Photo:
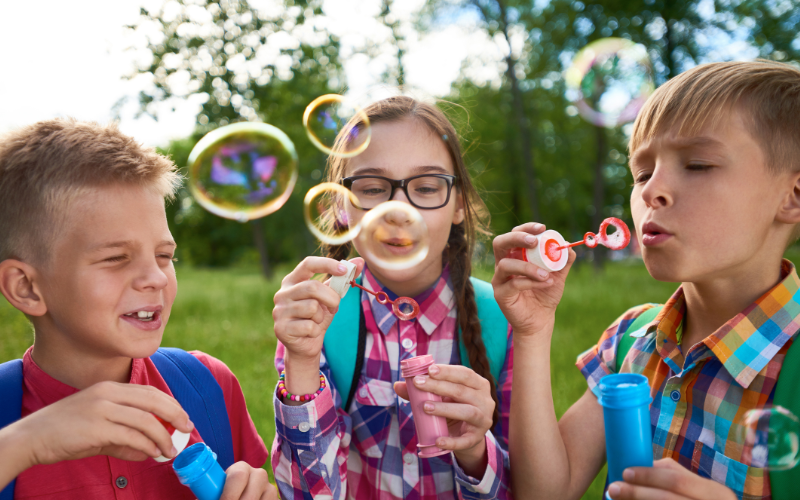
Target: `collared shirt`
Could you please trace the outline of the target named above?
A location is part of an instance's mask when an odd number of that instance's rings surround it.
[[[17,477],[14,496],[16,500],[28,499],[45,500],[49,499],[70,500],[116,499],[121,500],[156,500],[195,499],[190,489],[180,484],[172,468],[172,460],[161,464],[150,458],[139,462],[127,461],[105,456],[96,456],[32,467]],[[232,432],[234,457],[236,461],[244,461],[255,467],[262,467],[268,457],[266,446],[258,434],[247,410],[243,394],[236,378],[224,363],[199,351],[192,351],[194,355],[208,368],[222,388]],[[22,413],[23,417],[79,391],[49,376],[32,360],[31,347],[23,357],[23,386]],[[151,359],[133,359],[130,380],[131,384],[152,386],[171,396],[171,392]],[[191,432],[189,445],[203,441],[196,429]]]
[[[332,382],[330,370],[323,351],[321,369],[327,380],[327,388],[314,400],[301,406],[287,406],[275,395],[276,434],[272,450],[272,462],[278,487],[284,499],[320,498],[391,499],[469,499],[510,498],[510,482],[507,446],[513,359],[510,327],[508,334],[506,362],[497,389],[501,418],[497,426],[486,434],[488,466],[482,478],[470,477],[459,467],[452,453],[434,458],[420,458],[417,454],[417,438],[410,404],[396,395],[392,385],[400,379],[399,361],[429,353],[438,364],[461,364],[456,336],[456,313],[454,292],[446,270],[428,292],[420,297],[420,314],[412,321],[399,320],[391,311],[390,306],[379,304],[373,295],[362,291],[362,304],[367,332],[364,365],[353,402],[347,413],[341,410],[341,395]],[[373,291],[383,290],[380,284],[367,269],[364,273],[363,285]],[[283,369],[284,346],[279,344],[276,357],[278,372]],[[353,326],[353,334],[357,335],[358,324]]]
[[[782,266],[781,282],[702,341],[684,352],[677,342],[676,331],[686,312],[683,289],[679,287],[655,319],[634,335],[637,339],[622,363],[620,371],[642,374],[648,378],[654,400],[650,408],[654,458],[672,458],[691,471],[726,485],[743,499],[763,499],[771,497],[766,469],[751,466],[752,448],[744,446],[743,417],[750,410],[771,406],[779,373],[786,353],[800,329],[800,281],[792,263],[784,259]],[[620,338],[634,320],[653,305],[644,305],[630,309],[606,330],[597,345],[579,357],[577,364],[593,392],[598,395],[598,383],[602,377],[615,371],[616,353]]]

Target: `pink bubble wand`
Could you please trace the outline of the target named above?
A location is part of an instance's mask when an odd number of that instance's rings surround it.
[[[393,313],[400,319],[408,321],[415,318],[419,314],[420,308],[418,304],[414,299],[407,297],[399,297],[393,301],[389,299],[388,295],[384,291],[377,292],[371,291],[352,280],[349,284],[375,296],[377,301],[381,304],[391,303]],[[404,305],[408,305],[412,307],[411,311],[405,313],[401,311],[400,307]]]

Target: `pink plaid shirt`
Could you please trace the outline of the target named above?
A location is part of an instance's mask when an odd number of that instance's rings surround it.
[[[414,321],[397,320],[388,306],[379,304],[372,295],[362,292],[362,310],[372,312],[364,316],[367,330],[364,366],[349,413],[341,410],[341,396],[332,381],[324,350],[321,361],[321,369],[329,384],[317,399],[301,406],[287,406],[275,395],[276,434],[272,450],[272,466],[283,499],[328,498],[445,500],[453,498],[470,499],[511,498],[507,446],[513,357],[511,331],[509,326],[506,361],[497,387],[501,418],[496,427],[486,434],[488,466],[482,478],[469,477],[458,465],[452,454],[428,459],[418,458],[416,434],[410,404],[398,397],[393,389],[394,382],[400,380],[399,361],[419,355],[431,354],[439,364],[461,364],[456,334],[455,299],[447,268],[433,287],[416,299],[420,304],[420,314]],[[383,288],[369,271],[365,269],[363,285],[374,292]],[[278,372],[283,369],[284,346],[279,343],[275,361]],[[357,323],[352,334],[357,334]]]

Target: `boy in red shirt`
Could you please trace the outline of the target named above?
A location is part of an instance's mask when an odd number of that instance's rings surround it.
[[[35,341],[22,360],[21,419],[0,430],[0,490],[13,480],[13,498],[103,499],[194,499],[194,494],[177,480],[171,461],[157,462],[154,457],[174,458],[176,451],[167,430],[154,415],[190,436],[189,444],[205,441],[178,402],[154,361],[178,288],[172,260],[176,245],[167,226],[164,199],[172,197],[180,179],[172,162],[121,134],[115,127],[55,119],[20,129],[0,140],[0,292],[32,321]],[[200,352],[191,352],[219,385],[229,421],[233,464],[228,469],[222,500],[278,498],[262,468],[269,455],[249,416],[238,380],[222,362]]]

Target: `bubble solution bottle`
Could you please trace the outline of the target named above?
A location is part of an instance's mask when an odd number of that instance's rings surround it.
[[[650,389],[647,378],[638,374],[625,373],[607,375],[600,380],[599,387],[600,392],[599,403],[603,406],[609,483],[623,480],[622,473],[627,467],[652,467],[653,463],[652,439],[649,407],[653,400],[650,394]]]
[[[226,475],[222,468],[216,460],[216,454],[204,443],[196,443],[187,448],[176,457],[173,463],[173,468],[181,484],[189,487],[198,500],[219,500],[222,494],[226,479]]]
[[[448,437],[449,433],[445,417],[431,415],[425,412],[423,408],[424,403],[428,401],[441,402],[441,396],[418,389],[413,382],[413,377],[421,375],[428,375],[428,368],[435,363],[431,355],[423,355],[401,361],[401,374],[406,381],[418,439],[419,457],[428,458],[450,453],[450,450],[442,449],[435,445],[437,437]]]

